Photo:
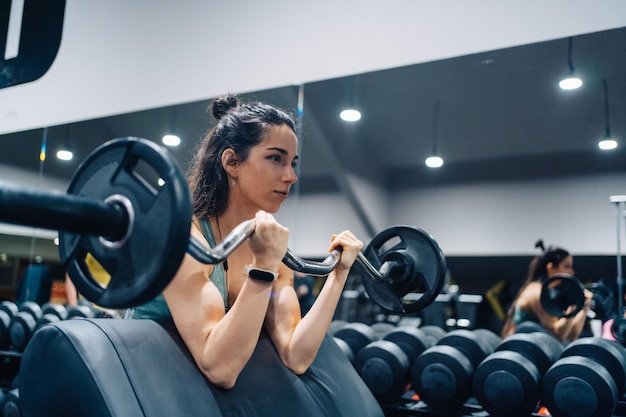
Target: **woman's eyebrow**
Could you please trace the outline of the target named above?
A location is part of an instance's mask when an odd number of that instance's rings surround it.
[[[271,147],[266,149],[269,151],[275,151],[280,153],[283,155],[287,156],[288,154],[287,150],[277,147]],[[295,154],[294,159],[295,160],[299,159],[299,156]]]

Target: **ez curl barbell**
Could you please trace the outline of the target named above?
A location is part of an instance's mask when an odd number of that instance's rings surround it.
[[[79,292],[92,302],[107,308],[126,308],[147,302],[162,292],[172,279],[186,253],[205,264],[220,264],[240,245],[254,233],[254,220],[242,222],[216,246],[209,248],[190,235],[192,212],[190,193],[186,179],[172,155],[165,149],[146,139],[134,138],[118,138],[101,145],[83,161],[72,178],[66,194],[31,190],[19,190],[15,187],[0,185],[0,221],[59,231],[59,253],[62,262]],[[442,289],[446,267],[445,258],[435,240],[422,230],[407,226],[394,226],[375,236],[364,252],[358,255],[356,264],[362,269],[363,284],[370,298],[391,313],[408,313],[417,311],[431,304]],[[340,260],[340,251],[332,251],[322,262],[300,259],[288,250],[282,262],[294,270],[312,275],[328,275]],[[96,281],[85,262],[86,254],[91,254],[111,276],[109,283],[105,287]],[[422,294],[419,298],[404,299],[408,293]]]

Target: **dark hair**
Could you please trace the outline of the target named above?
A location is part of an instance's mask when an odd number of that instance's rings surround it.
[[[539,239],[535,244],[535,248],[541,249],[542,253],[533,258],[529,266],[527,278],[519,290],[508,310],[506,319],[501,332],[501,337],[506,337],[509,333],[513,324],[512,320],[516,303],[520,295],[529,284],[534,281],[542,281],[547,279],[547,266],[550,262],[557,266],[566,258],[571,254],[564,249],[556,246],[549,246],[546,251],[543,240]]]
[[[234,149],[239,161],[245,161],[249,154],[250,149],[261,142],[265,133],[270,126],[288,125],[295,133],[296,129],[294,119],[285,112],[270,105],[258,102],[242,104],[236,95],[230,94],[224,97],[219,97],[213,100],[208,109],[210,113],[218,122],[202,139],[197,148],[192,160],[189,171],[189,182],[193,203],[193,214],[197,216],[219,216],[225,211],[229,191],[228,176],[222,165],[222,153],[229,148]]]
[[[542,239],[538,240],[535,245],[535,248],[541,248],[542,253],[534,258],[529,267],[529,273],[527,283],[533,281],[547,278],[547,266],[550,262],[557,267],[565,258],[570,257],[570,253],[565,249],[555,246],[549,246],[546,250]]]

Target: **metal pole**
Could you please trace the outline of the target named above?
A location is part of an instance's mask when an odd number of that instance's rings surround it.
[[[622,218],[624,215],[624,203],[626,200],[626,195],[616,195],[610,197],[610,202],[616,204],[617,214],[617,225],[616,229],[617,239],[617,253],[616,257],[617,263],[617,275],[616,279],[617,289],[617,308],[618,314],[622,314],[623,308],[623,293],[622,289],[623,283],[622,272],[621,249],[621,242]]]

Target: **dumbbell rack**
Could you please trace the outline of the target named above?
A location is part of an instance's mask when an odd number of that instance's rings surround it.
[[[474,398],[469,399],[462,408],[452,413],[447,413],[430,409],[427,404],[417,398],[414,391],[409,390],[399,401],[393,404],[381,405],[384,413],[385,417],[489,417],[489,414],[478,404]],[[626,416],[626,398],[622,398],[618,403],[614,415],[616,417]],[[549,417],[549,414],[534,412],[527,417]]]
[[[22,353],[12,350],[0,350],[0,389],[8,389],[12,388],[12,383],[19,370],[21,362],[22,357]]]

